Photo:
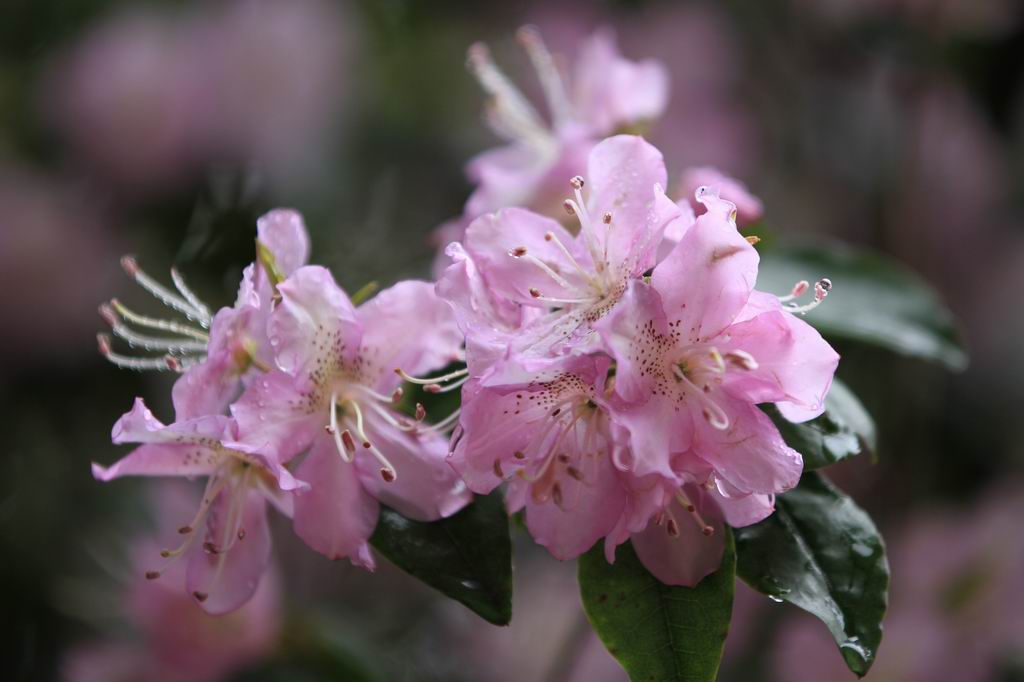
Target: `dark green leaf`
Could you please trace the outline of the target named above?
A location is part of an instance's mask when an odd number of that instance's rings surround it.
[[[761,406],[776,425],[787,444],[803,456],[805,470],[813,470],[827,466],[864,452],[874,450],[876,440],[874,423],[867,411],[850,389],[835,379],[826,399],[826,410],[821,416],[806,422],[796,424],[785,419],[774,405]]]
[[[607,564],[601,544],[579,559],[579,580],[583,604],[590,622],[608,650],[626,670],[632,681],[713,682],[716,678],[730,621],[735,577],[735,548],[731,533],[727,529],[726,548],[721,568],[692,588],[668,586],[660,582],[645,569],[629,542],[618,547],[615,564]]]
[[[387,507],[382,508],[377,528],[371,540],[373,547],[401,569],[463,604],[491,623],[506,626],[511,620],[512,579],[509,523],[500,494],[476,497],[473,503],[452,517],[429,523],[414,521]]]
[[[741,578],[755,589],[774,598],[793,603],[821,619],[834,637],[849,668],[858,675],[866,674],[874,659],[882,635],[881,622],[886,609],[889,571],[882,538],[868,515],[818,473],[807,473],[798,487],[778,498],[776,513],[759,524],[736,530],[737,571]]]
[[[875,254],[859,251],[842,244],[829,244],[824,246],[787,248],[782,245],[763,249],[757,288],[781,295],[787,293],[798,280],[814,281],[822,277],[831,279],[833,288],[826,301],[806,316],[806,320],[827,336],[849,339],[885,347],[905,355],[940,361],[953,369],[963,369],[967,362],[951,313],[934,292],[920,277],[899,264]]]

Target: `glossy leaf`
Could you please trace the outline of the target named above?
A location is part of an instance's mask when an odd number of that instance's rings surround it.
[[[509,522],[499,492],[486,496],[479,496],[467,507],[451,517],[428,523],[410,520],[390,508],[382,507],[380,519],[371,541],[374,548],[401,569],[463,604],[489,622],[498,625],[507,625],[511,619],[512,576]]]
[[[847,665],[855,673],[862,676],[870,669],[882,636],[881,624],[887,605],[889,570],[882,539],[869,516],[819,474],[809,473],[804,476],[799,486],[778,498],[776,512],[769,518],[755,525],[735,530],[737,553],[737,571],[741,578],[755,589],[776,599],[788,601],[815,615],[825,623],[836,641]]]
[[[798,280],[813,282],[822,277],[830,278],[833,288],[824,303],[804,317],[827,337],[844,338],[881,346],[906,355],[941,362],[953,369],[962,369],[968,363],[951,313],[922,278],[899,264],[881,256],[834,243],[823,246],[790,248],[780,245],[763,249],[757,289],[785,295]]]
[[[805,470],[815,470],[866,452],[873,452],[876,446],[876,434],[873,420],[859,400],[845,384],[835,379],[826,399],[826,410],[821,416],[803,423],[796,424],[785,419],[774,405],[761,406],[763,410],[771,417],[787,444],[803,456]]]
[[[721,568],[692,588],[664,585],[645,569],[629,542],[618,547],[615,564],[607,564],[601,544],[579,559],[579,581],[584,608],[594,629],[608,650],[624,668],[632,681],[713,682],[716,678],[730,621],[735,578],[735,546],[730,532]]]

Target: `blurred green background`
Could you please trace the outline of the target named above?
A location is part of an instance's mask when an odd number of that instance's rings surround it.
[[[300,209],[313,235],[314,255],[350,292],[373,280],[429,276],[434,228],[459,212],[471,188],[461,170],[470,156],[497,143],[481,122],[482,94],[464,68],[466,47],[484,39],[516,81],[537,90],[512,34],[521,24],[536,23],[553,51],[568,55],[595,26],[613,26],[627,58],[660,58],[672,74],[672,101],[650,138],[664,151],[672,177],[693,164],[713,164],[742,179],[765,201],[769,229],[793,241],[832,236],[890,254],[919,272],[939,290],[960,319],[973,362],[963,373],[841,343],[840,377],[856,389],[880,425],[880,461],[842,464],[834,478],[878,519],[890,542],[894,574],[892,625],[871,679],[932,681],[919,656],[939,670],[964,670],[962,680],[1020,680],[1024,625],[1011,614],[1024,611],[1024,533],[1005,520],[1021,508],[1024,305],[1024,7],[1010,0],[766,0],[759,2],[415,2],[411,0],[264,2],[135,2],[6,0],[0,10],[0,281],[6,320],[0,339],[0,403],[4,440],[0,489],[0,655],[5,679],[142,679],[137,666],[121,677],[95,666],[90,678],[70,663],[87,646],[116,640],[150,656],[148,641],[124,606],[125,585],[136,579],[130,545],[148,534],[152,485],[134,480],[103,486],[90,477],[89,461],[111,462],[122,453],[109,443],[109,428],[137,394],[168,416],[170,376],[119,372],[96,354],[97,305],[113,296],[144,310],[149,302],[120,271],[118,257],[131,252],[155,275],[176,263],[208,302],[228,305],[252,251],[256,216],[274,206]],[[495,629],[384,564],[375,576],[305,551],[286,531],[275,534],[281,589],[273,641],[227,674],[247,679],[539,680],[625,679],[582,621],[572,566],[560,565],[518,532],[514,626]],[[845,679],[828,639],[803,634],[805,623],[791,608],[741,594],[722,679],[798,680],[788,665],[801,656],[807,680]],[[901,601],[899,589],[916,581],[930,586],[924,597]],[[986,590],[997,590],[1011,615],[983,606]],[[949,668],[953,657],[973,667]]]

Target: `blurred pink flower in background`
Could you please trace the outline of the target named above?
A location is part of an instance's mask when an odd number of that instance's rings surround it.
[[[637,15],[636,19],[622,22],[622,44],[630,53],[658,59],[669,69],[671,95],[666,110],[650,133],[650,138],[670,162],[670,178],[675,178],[687,167],[711,165],[737,177],[747,177],[755,170],[759,159],[758,142],[752,103],[744,99],[741,78],[743,71],[742,55],[733,27],[727,19],[709,5],[665,4]],[[726,191],[722,197],[735,201]]]
[[[63,677],[68,682],[214,682],[225,679],[241,669],[267,659],[275,653],[281,632],[282,618],[277,571],[270,569],[250,602],[236,612],[223,616],[210,616],[200,609],[185,591],[185,565],[181,561],[169,567],[162,581],[145,580],[144,572],[160,548],[146,539],[137,543],[132,550],[134,570],[130,579],[118,589],[117,611],[132,630],[132,637],[113,635],[82,644],[69,653],[63,664]],[[195,496],[186,486],[169,483],[158,486],[156,498],[160,518],[173,519],[187,515],[194,506]],[[174,542],[176,535],[174,528],[166,524],[159,535],[163,541]]]
[[[890,609],[884,622],[885,639],[869,678],[881,682],[933,682],[937,680],[969,680],[973,682],[995,682],[1010,662],[1019,661],[1024,648],[1024,543],[1018,526],[1024,510],[1024,499],[1018,486],[1008,485],[986,493],[976,510],[953,509],[921,514],[889,543],[893,579]],[[796,612],[780,633],[773,651],[778,679],[793,682],[856,679],[846,668],[827,630],[812,617]]]
[[[9,325],[0,339],[0,362],[14,366],[35,360],[48,363],[74,362],[95,352],[92,338],[95,325],[95,302],[109,290],[116,272],[116,244],[97,205],[76,187],[59,180],[45,177],[29,170],[0,164],[0,287],[7,293],[5,309],[12,318],[30,323]]]
[[[336,118],[338,100],[344,84],[347,35],[341,13],[334,5],[318,0],[276,3],[239,0],[214,8],[208,6],[191,13],[132,9],[108,17],[54,62],[40,98],[44,116],[68,139],[79,163],[123,187],[138,190],[161,188],[212,161],[252,162],[278,180],[285,179],[287,169],[319,151]]]

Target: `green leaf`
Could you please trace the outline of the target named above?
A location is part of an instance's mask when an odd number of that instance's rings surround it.
[[[628,673],[631,681],[712,682],[716,679],[730,622],[735,578],[735,548],[731,533],[726,529],[726,548],[721,568],[692,588],[665,585],[646,571],[629,542],[618,547],[615,564],[607,564],[600,544],[579,559],[579,581],[584,608],[594,629],[608,650]]]
[[[496,492],[490,495],[476,497],[473,503],[451,517],[433,522],[421,522],[408,519],[392,509],[383,506],[377,528],[371,539],[373,547],[401,569],[468,607],[487,621],[497,625],[506,625],[511,621],[512,574],[509,523],[500,494]]]
[[[787,420],[774,405],[763,405],[762,409],[771,417],[787,444],[803,456],[805,470],[815,470],[866,452],[873,452],[876,445],[876,434],[873,420],[859,400],[845,384],[835,379],[826,399],[826,410],[821,416],[803,423],[796,424]]]
[[[889,570],[882,539],[869,516],[819,474],[809,473],[804,476],[798,487],[778,497],[776,513],[760,523],[736,530],[737,572],[751,587],[776,599],[787,601],[813,614],[823,621],[836,641],[847,665],[855,673],[862,676],[871,668],[882,634],[881,622],[886,610]]]
[[[796,247],[777,246],[762,249],[757,289],[785,295],[797,281],[806,280],[812,282],[824,276],[832,281],[834,287],[823,304],[807,314],[805,319],[828,337],[843,338],[881,346],[905,355],[941,362],[955,370],[963,369],[968,361],[951,313],[922,278],[894,261],[876,254],[860,251],[842,244],[833,243],[822,246]]]

